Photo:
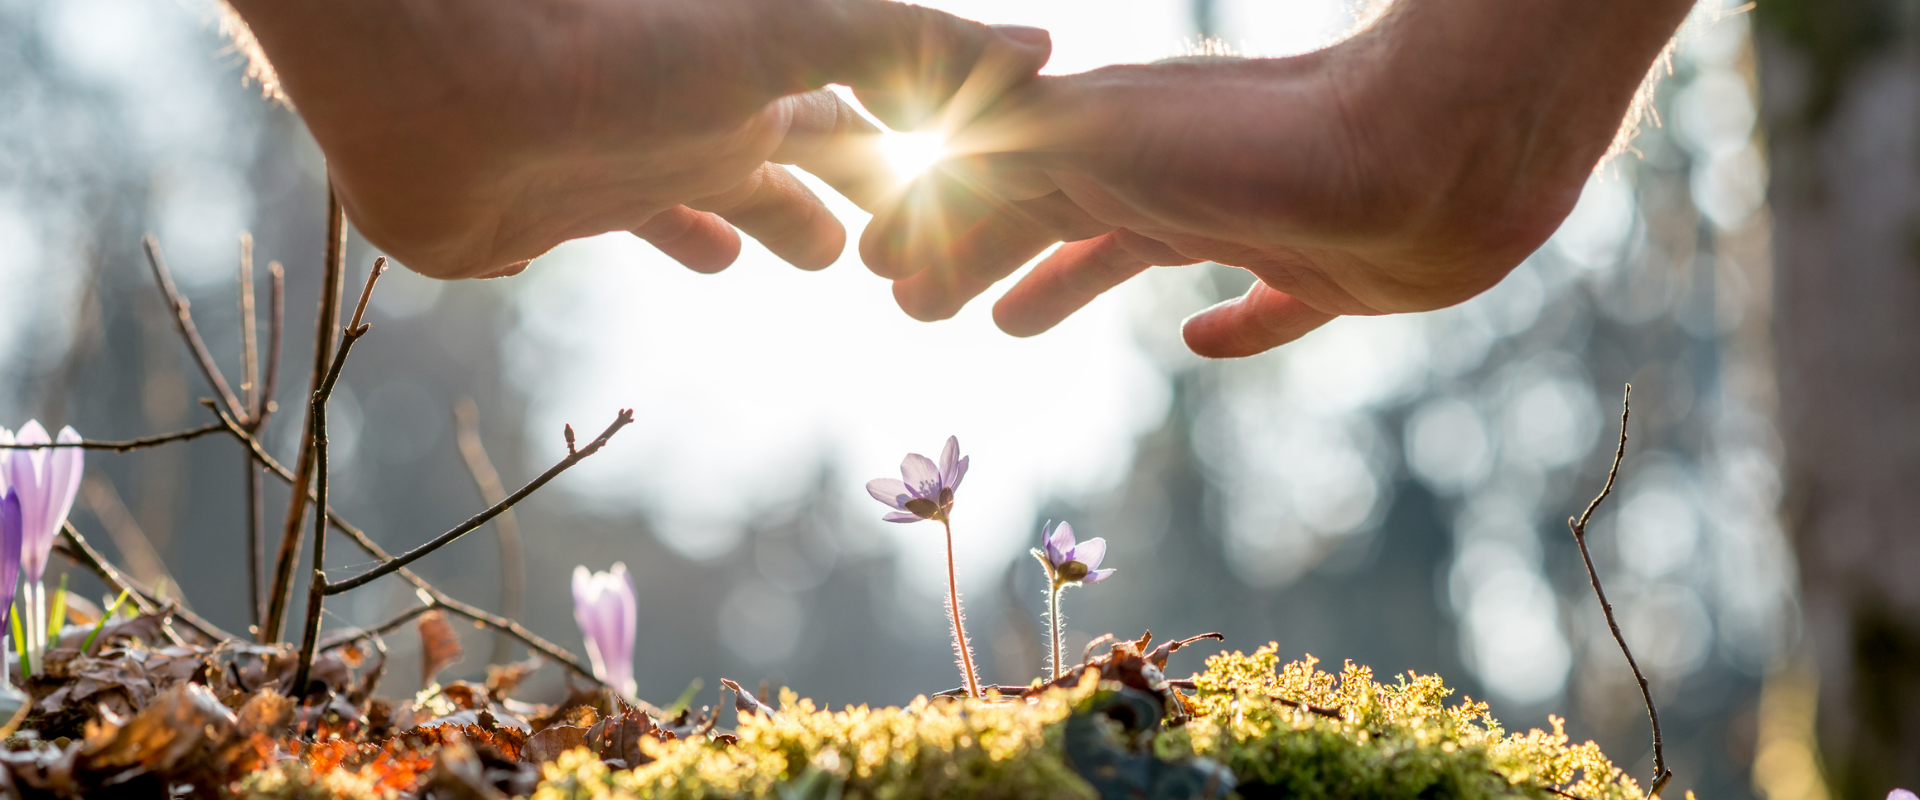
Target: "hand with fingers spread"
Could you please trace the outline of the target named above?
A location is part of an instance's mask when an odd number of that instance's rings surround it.
[[[1644,76],[1693,3],[1689,0],[1631,0],[1598,4],[1574,0],[1399,0],[1374,26],[1334,47],[1295,58],[1188,58],[1035,80],[1016,89],[986,113],[949,132],[952,157],[922,178],[868,227],[861,254],[875,272],[893,279],[901,308],[920,319],[942,319],[1055,243],[1065,241],[997,302],[993,315],[1002,329],[1019,337],[1044,332],[1103,292],[1152,266],[1213,262],[1245,268],[1259,278],[1247,295],[1201,312],[1185,323],[1186,343],[1204,357],[1246,356],[1292,341],[1337,316],[1423,311],[1458,303],[1494,285],[1546,240],[1571,209],[1595,164],[1607,151]]]
[[[233,0],[289,97],[326,154],[329,174],[350,218],[369,241],[414,270],[444,279],[517,273],[529,260],[566,240],[628,229],[696,271],[722,270],[739,254],[738,228],[796,266],[813,270],[832,263],[844,248],[845,231],[813,194],[781,165],[800,165],[861,204],[871,205],[896,184],[874,145],[878,132],[824,86],[845,83],[887,124],[910,128],[929,119],[957,94],[989,97],[1040,69],[1050,50],[1044,30],[991,27],[903,3],[868,0]]]

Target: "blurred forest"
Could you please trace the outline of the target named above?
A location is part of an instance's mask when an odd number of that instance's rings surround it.
[[[1067,595],[1070,651],[1097,634],[1184,636],[1218,629],[1240,650],[1277,640],[1283,653],[1445,675],[1517,728],[1560,714],[1638,776],[1652,772],[1644,708],[1597,609],[1564,523],[1602,484],[1623,383],[1635,385],[1634,424],[1621,487],[1593,527],[1595,557],[1662,708],[1674,796],[1826,798],[1812,750],[1815,649],[1822,681],[1850,668],[1848,575],[1798,536],[1811,612],[1839,639],[1804,648],[1799,566],[1776,514],[1786,500],[1797,522],[1893,537],[1913,500],[1913,437],[1883,436],[1887,471],[1862,489],[1882,499],[1788,497],[1788,487],[1845,485],[1857,475],[1784,470],[1784,446],[1838,435],[1800,423],[1809,406],[1913,424],[1915,323],[1910,294],[1878,299],[1879,317],[1834,312],[1875,292],[1871,275],[1848,280],[1844,297],[1819,295],[1800,271],[1775,275],[1773,239],[1814,254],[1854,236],[1847,213],[1804,227],[1767,205],[1769,156],[1798,188],[1838,160],[1881,189],[1846,210],[1892,195],[1908,221],[1914,204],[1912,12],[1901,12],[1899,61],[1873,62],[1895,109],[1855,108],[1822,26],[1800,38],[1809,10],[1745,12],[1708,0],[1690,23],[1655,102],[1661,121],[1594,176],[1566,228],[1498,288],[1460,307],[1418,316],[1340,321],[1281,351],[1234,363],[1200,362],[1171,333],[1185,312],[1245,289],[1245,274],[1219,266],[1157,271],[1127,297],[1130,325],[1164,395],[1110,399],[1167,409],[1131,442],[1110,486],[1051,494],[1020,536],[1055,518],[1109,541],[1116,580]],[[291,462],[324,237],[324,166],[296,118],[243,86],[204,5],[143,0],[0,0],[0,289],[21,300],[0,321],[0,423],[73,424],[90,438],[128,438],[200,425],[202,386],[139,256],[141,234],[160,236],[216,357],[237,361],[236,237],[251,231],[258,259],[287,265],[286,368],[267,444]],[[825,703],[896,703],[955,684],[937,601],[857,488],[892,463],[847,463],[824,447],[799,497],[722,521],[692,544],[618,474],[582,489],[563,480],[516,509],[525,546],[526,625],[567,647],[579,647],[564,580],[575,564],[627,563],[640,598],[639,693],[664,704],[698,678],[710,703],[720,677],[790,686]],[[441,285],[398,270],[384,279],[334,408],[334,505],[392,550],[426,540],[484,505],[460,452],[454,407],[470,398],[486,450],[510,489],[543,470],[557,446],[554,366],[592,356],[589,313],[572,340],[540,333],[589,303],[582,286],[543,278],[540,263],[524,279]],[[74,523],[145,580],[165,580],[194,609],[232,631],[248,626],[242,454],[231,440],[216,438],[125,455],[94,453]],[[984,559],[996,569],[962,577],[986,680],[1023,684],[1042,667],[1042,574],[1023,552],[1031,541]],[[419,564],[418,571],[455,597],[501,609],[503,563],[492,535],[475,535]],[[1275,12],[1256,0],[1163,0],[1167,49],[1199,36],[1254,38]],[[1840,797],[1868,797],[1916,760],[1911,712],[1834,788]],[[328,627],[375,624],[412,602],[404,584],[389,580],[329,605]],[[1910,693],[1919,650],[1907,621],[1885,625],[1899,677],[1867,689]],[[522,652],[475,629],[453,678]],[[1856,403],[1842,396],[1871,365],[1907,394]],[[1762,145],[1757,74],[1801,92],[1767,100],[1768,123],[1794,131]],[[1779,369],[1827,390],[1783,390],[1776,378],[1776,316],[1790,320]],[[1829,118],[1907,148],[1825,139]],[[598,431],[617,407],[565,406],[576,429]],[[1869,337],[1883,345],[1866,364],[1826,360]],[[376,253],[352,240],[348,284],[356,287]],[[266,529],[277,532],[287,493],[269,483]],[[418,644],[406,633],[388,642],[403,676]],[[557,694],[562,675],[549,668],[529,691]],[[1906,596],[1873,607],[1895,618],[1918,601]],[[1862,534],[1865,560],[1893,545]],[[1829,719],[1829,738],[1861,735]],[[364,563],[339,546],[337,567]],[[77,570],[74,586],[103,591]]]

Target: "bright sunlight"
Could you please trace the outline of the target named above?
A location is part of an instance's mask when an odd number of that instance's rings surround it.
[[[903,182],[923,173],[947,155],[944,136],[936,132],[901,132],[887,131],[880,136],[879,147],[884,157]]]

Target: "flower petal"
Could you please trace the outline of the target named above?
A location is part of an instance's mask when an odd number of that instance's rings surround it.
[[[1108,569],[1098,570],[1090,572],[1086,577],[1082,579],[1081,583],[1086,584],[1098,583],[1109,577],[1117,571],[1113,567]]]
[[[9,489],[0,500],[0,619],[5,619],[5,615],[10,613],[17,591],[17,581],[20,570],[20,561],[22,534],[22,516],[18,495]]]
[[[959,448],[956,436],[950,436],[943,448],[940,456],[939,465],[941,485],[952,489],[954,475],[958,467],[959,453]]]
[[[1090,571],[1098,568],[1108,547],[1103,538],[1095,537],[1079,543],[1072,548],[1070,558],[1087,566]]]
[[[902,478],[914,497],[936,498],[939,492],[940,478],[939,472],[934,463],[924,455],[910,452],[903,460],[901,467]]]
[[[869,494],[877,500],[897,510],[905,511],[905,502],[912,497],[908,487],[905,483],[899,480],[890,478],[879,478],[868,482],[867,487]]]
[[[951,473],[943,475],[944,486],[951,490],[956,490],[967,472],[971,456],[960,458]]]
[[[1071,560],[1075,544],[1075,537],[1071,526],[1067,522],[1062,521],[1053,530],[1046,540],[1046,549],[1049,557],[1056,567]]]
[[[917,515],[910,512],[900,511],[888,513],[882,517],[883,521],[902,523],[906,523],[922,521],[922,518]]]

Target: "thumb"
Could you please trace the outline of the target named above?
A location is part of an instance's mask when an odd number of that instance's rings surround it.
[[[1011,86],[1036,74],[1051,55],[1050,36],[1043,29],[1015,26],[994,27],[929,8],[885,0],[784,0],[770,4],[779,18],[770,43],[788,52],[789,65],[809,84],[841,83],[853,87],[865,106],[888,125],[901,130],[925,127],[955,98],[980,108]]]

